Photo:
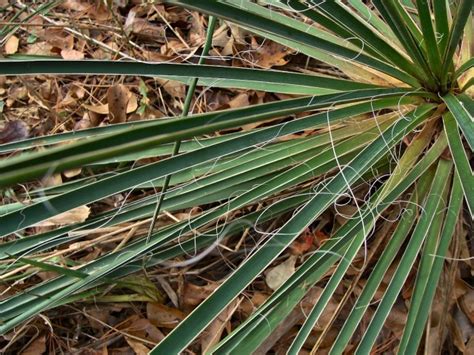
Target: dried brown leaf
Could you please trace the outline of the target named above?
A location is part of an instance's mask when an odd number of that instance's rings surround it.
[[[77,168],[73,169],[70,169],[63,172],[63,175],[68,178],[71,178],[77,176],[81,174],[82,170],[81,168]]]
[[[27,125],[23,121],[17,120],[15,121],[8,121],[0,132],[0,144],[2,144],[20,140],[25,139],[28,137],[29,130]]]
[[[108,104],[92,105],[84,104],[83,107],[92,112],[102,115],[106,115],[109,113],[109,109]]]
[[[148,355],[150,351],[150,349],[142,343],[137,340],[127,337],[125,337],[125,338],[127,342],[135,353],[137,355]]]
[[[42,34],[41,32],[40,38],[45,40],[48,43],[59,50],[69,50],[73,49],[75,41],[73,35],[68,35],[61,29],[51,28],[45,30]]]
[[[179,322],[185,318],[185,314],[179,310],[175,308],[171,307],[158,303],[153,302],[149,302],[147,305],[147,317],[150,322],[155,325],[159,327],[168,328],[173,328],[177,326]]]
[[[42,179],[42,183],[44,187],[51,187],[61,185],[63,182],[61,174],[57,173],[59,174],[51,174],[47,176]]]
[[[62,49],[61,51],[61,55],[63,59],[68,60],[80,60],[84,59],[84,53],[73,49]]]
[[[107,92],[107,96],[109,119],[111,123],[120,123],[126,121],[127,107],[129,100],[129,90],[123,84],[117,84],[110,87]]]
[[[90,213],[90,208],[86,206],[81,206],[62,213],[37,224],[34,225],[37,226],[43,227],[50,226],[58,226],[69,225],[75,223],[80,223],[85,221],[88,217]]]
[[[454,311],[453,321],[453,325],[452,332],[454,335],[454,342],[460,351],[465,352],[465,345],[474,334],[474,327],[464,312],[458,308]]]
[[[85,129],[98,126],[101,122],[102,118],[101,114],[95,112],[88,110],[90,111],[85,112],[80,120],[76,122],[74,126],[74,130],[78,130]],[[108,112],[108,107],[107,110]]]
[[[161,84],[163,89],[170,95],[175,98],[179,98],[182,99],[185,97],[186,91],[186,86],[183,84],[177,81],[173,80],[163,79],[158,78],[155,80]]]
[[[19,43],[19,38],[13,35],[11,36],[10,36],[6,42],[4,47],[6,55],[7,54],[14,54],[18,51]]]
[[[240,93],[230,101],[229,102],[228,104],[230,108],[238,108],[245,107],[249,105],[249,94],[247,93]]]
[[[276,266],[271,268],[265,272],[265,280],[268,286],[273,290],[278,289],[295,271],[295,264],[298,257],[292,254],[287,260]]]
[[[302,323],[305,319],[308,313],[314,305],[322,292],[322,288],[314,287],[309,291],[301,303],[301,307],[296,307],[276,328],[265,340],[260,346],[254,354],[259,355],[267,354],[277,342],[295,326]],[[324,324],[328,322],[328,318],[338,305],[331,302],[323,314],[319,324]]]
[[[184,304],[188,306],[195,306],[199,304],[204,300],[218,287],[218,283],[210,283],[204,286],[199,286],[188,282],[185,284],[183,293],[182,298]]]
[[[267,295],[260,292],[256,292],[253,294],[251,299],[245,298],[243,300],[240,306],[239,311],[243,313],[244,316],[248,316],[254,312],[257,308],[265,302],[268,297]]]
[[[86,11],[91,8],[91,4],[86,1],[82,0],[64,0],[61,4],[60,6],[65,9],[70,10],[81,12]]]
[[[44,354],[46,351],[46,338],[44,335],[35,339],[26,349],[21,352],[21,355],[37,355]]]
[[[461,309],[464,311],[465,315],[469,318],[471,323],[474,324],[474,290],[471,289],[461,298],[460,303]]]
[[[108,103],[106,104],[93,105],[83,104],[82,106],[93,113],[101,115],[108,115],[109,113],[109,105]],[[128,98],[128,100],[126,109],[126,113],[128,114],[133,112],[138,108],[138,104],[137,100],[136,95],[129,91],[127,92]],[[92,117],[89,117],[94,120],[92,121],[94,125],[98,124],[98,120],[96,116]]]
[[[213,346],[218,343],[221,337],[224,330],[228,324],[229,320],[237,309],[241,301],[241,300],[236,299],[223,310],[213,322],[205,329],[200,338],[201,344],[201,353],[205,354]]]
[[[470,339],[466,345],[466,350],[465,354],[474,354],[474,335],[470,337]]]
[[[40,55],[51,56],[53,47],[52,45],[46,42],[35,42],[34,44],[28,45],[26,50],[26,54],[33,55]]]
[[[397,339],[401,339],[406,322],[407,318],[407,309],[404,304],[400,303],[394,304],[394,306],[388,316],[385,325],[387,328],[391,330]]]
[[[150,350],[148,346],[149,342],[153,343],[155,344],[159,342],[165,337],[163,333],[147,319],[139,317],[138,315],[134,315],[129,317],[125,322],[121,324],[120,329],[124,331],[128,335],[131,337],[125,337],[127,342],[136,354],[144,355],[149,353]],[[142,341],[139,340],[142,339],[146,341],[147,345]]]
[[[141,38],[147,40],[151,40],[160,42],[164,44],[165,36],[165,28],[162,26],[157,26],[152,24],[145,19],[139,18],[134,18],[130,25],[129,29],[132,33]]]
[[[256,63],[254,63],[260,67],[269,68],[276,66],[282,66],[288,63],[288,60],[285,59],[286,56],[291,53],[291,50],[279,44],[272,42],[267,41],[260,45],[258,45],[253,39],[253,46],[256,50],[257,54]]]
[[[290,246],[290,252],[294,255],[302,255],[311,249],[315,240],[315,234],[311,233],[312,232],[308,229],[300,236],[299,236],[297,240],[293,241],[291,245]]]

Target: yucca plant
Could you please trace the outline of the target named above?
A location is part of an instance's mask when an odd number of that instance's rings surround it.
[[[341,202],[355,207],[354,212],[334,228],[317,250],[304,257],[294,273],[260,306],[213,347],[211,353],[251,353],[259,349],[316,284],[323,288],[293,339],[287,353],[299,353],[337,289],[345,292],[326,330],[337,320],[342,326],[330,349],[334,355],[346,351],[350,342],[358,354],[370,353],[410,274],[413,284],[406,324],[397,351],[414,355],[420,346],[452,239],[465,235],[462,230],[474,212],[474,180],[470,162],[474,141],[472,86],[472,1],[383,0],[311,1],[285,0],[171,0],[163,2],[210,15],[206,53],[211,45],[213,27],[216,21],[229,21],[257,35],[334,67],[332,74],[255,69],[194,64],[147,63],[127,61],[3,60],[0,64],[1,75],[68,74],[104,74],[160,77],[183,82],[190,86],[182,117],[131,122],[1,144],[0,186],[6,191],[16,191],[14,186],[77,167],[88,167],[95,173],[60,187],[30,191],[31,205],[5,204],[0,219],[0,235],[5,238],[0,247],[3,273],[24,264],[58,272],[62,275],[11,296],[0,303],[0,333],[5,334],[34,316],[49,309],[95,296],[106,285],[119,284],[124,277],[201,249],[203,256],[220,242],[252,227],[261,240],[222,282],[219,287],[159,343],[152,353],[169,354],[182,352],[304,232],[316,225],[325,212],[336,213]],[[151,223],[150,232],[120,248],[74,270],[37,257],[42,252],[79,242],[91,230],[133,221]],[[263,90],[295,97],[247,107],[187,116],[196,86]],[[145,196],[82,222],[39,234],[28,232],[31,226],[72,209],[132,190],[146,191]],[[154,223],[163,211],[188,210],[197,205],[208,207],[201,213],[183,221],[155,228]],[[213,136],[213,132],[265,121],[265,125],[249,130]],[[368,250],[375,242],[381,246],[376,262],[366,263]],[[132,162],[147,157],[163,157],[155,162],[136,167]],[[349,284],[343,281],[353,263],[358,271]],[[96,167],[115,166],[122,163],[112,176]],[[373,310],[368,324],[360,325],[369,308]],[[371,304],[377,290],[383,293],[379,303]],[[317,339],[314,351],[320,346],[326,331]],[[389,277],[388,285],[381,290],[382,279]],[[349,307],[348,315],[341,319],[342,309]]]

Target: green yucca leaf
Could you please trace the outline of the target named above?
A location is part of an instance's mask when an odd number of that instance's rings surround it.
[[[200,115],[201,121],[195,117],[181,118],[171,120],[155,122],[153,126],[149,125],[111,134],[106,136],[88,139],[66,146],[56,148],[24,157],[12,158],[0,164],[0,186],[32,178],[43,177],[56,172],[98,161],[120,154],[146,149],[159,144],[166,143],[193,137],[200,134],[204,134],[219,129],[234,127],[270,118],[266,113],[254,115],[243,116],[238,112],[221,113],[223,114]],[[317,100],[313,107],[320,108],[331,106],[342,103],[360,100],[364,98],[373,97],[375,91],[369,90],[349,93],[332,94]],[[305,109],[305,106],[298,106],[296,109],[285,111],[281,109],[280,114],[297,112]],[[393,95],[391,89],[380,89],[379,93],[383,95],[384,90],[388,97]],[[311,103],[316,99],[309,98],[304,101]],[[403,97],[397,103],[410,99],[407,97]],[[296,132],[292,131],[285,134]],[[253,142],[252,145],[259,142]]]
[[[412,338],[411,334],[413,333],[416,319],[422,303],[425,302],[424,295],[428,287],[429,275],[432,269],[435,258],[438,241],[443,221],[445,217],[448,193],[448,188],[446,188],[437,209],[435,213],[435,217],[432,223],[428,234],[422,249],[420,262],[416,277],[414,289],[410,302],[410,306],[406,323],[405,325],[403,339],[400,343],[400,351],[404,353],[407,340]]]
[[[339,258],[339,254],[343,252],[351,235],[361,228],[361,222],[368,222],[380,213],[404,191],[412,185],[414,181],[422,176],[426,171],[438,158],[448,145],[445,138],[441,137],[429,151],[426,155],[400,183],[378,204],[375,205],[371,204],[377,200],[378,194],[374,195],[368,202],[362,214],[365,218],[352,218],[336,232],[332,238],[327,242],[302,265],[295,274],[294,274],[268,299],[266,303],[257,310],[240,328],[222,341],[222,348],[226,349],[230,346],[234,347],[240,344],[245,334],[254,334],[257,326],[258,322],[266,324],[260,330],[266,333],[270,332],[272,328],[269,329],[267,320],[269,316],[265,311],[269,311],[273,309],[274,305],[281,300],[282,307],[291,310],[304,295],[311,285],[309,278],[313,279],[313,283],[324,275],[327,271]],[[282,297],[293,293],[299,293],[299,298],[294,296],[292,302]],[[281,309],[276,309],[275,314],[281,320]],[[263,336],[261,334],[257,341],[261,341]],[[304,285],[304,287],[298,287],[298,285]]]
[[[172,78],[183,78],[189,81],[195,77],[212,80],[212,86],[219,87],[220,82],[226,83],[229,79],[233,83],[241,82],[240,87],[249,89],[248,82],[262,83],[261,89],[267,84],[277,84],[281,89],[286,85],[296,88],[290,93],[311,94],[318,94],[325,93],[315,88],[342,91],[374,88],[374,85],[316,75],[311,75],[274,70],[265,70],[220,66],[185,64],[130,62],[91,60],[77,62],[69,60],[55,60],[21,61],[5,60],[0,62],[0,75],[24,75],[45,74],[80,75],[84,73],[100,75],[129,75]],[[303,87],[302,91],[298,92],[297,87]],[[315,90],[306,91],[310,88]]]
[[[374,3],[392,28],[393,32],[398,36],[399,40],[402,44],[407,52],[418,67],[422,69],[424,73],[423,81],[433,90],[436,86],[434,76],[419,45],[420,37],[418,28],[414,24],[410,26],[408,24],[412,24],[412,20],[401,5],[397,1],[391,0],[386,1],[374,0]]]
[[[165,339],[158,345],[155,351],[166,353],[182,349],[207,326],[208,322],[218,315],[214,310],[222,309],[265,267],[305,228],[331,203],[334,202],[335,196],[343,192],[347,187],[367,166],[371,161],[380,159],[381,149],[387,145],[394,144],[400,137],[405,129],[411,126],[416,127],[420,121],[430,113],[432,107],[426,105],[423,110],[412,115],[406,120],[401,120],[385,131],[383,135],[365,149],[344,169],[318,193],[274,235],[272,239],[259,249],[222,285],[184,321]]]
[[[390,265],[394,260],[399,249],[407,237],[416,220],[418,206],[424,197],[431,181],[426,183],[422,183],[417,186],[417,191],[412,196],[406,207],[390,240],[370,275],[365,286],[356,302],[331,348],[331,353],[341,353],[347,345],[356,330],[359,323],[367,309],[382,280]],[[430,178],[429,174],[424,177]]]
[[[39,261],[26,258],[20,257],[16,259],[19,263],[24,263],[24,264],[33,266],[45,271],[55,272],[64,275],[76,278],[83,279],[88,275],[85,273],[71,269],[65,268],[60,266]]]
[[[457,79],[463,74],[469,70],[470,69],[474,67],[474,58],[470,58],[470,59],[463,63],[456,71],[454,75],[454,78]]]
[[[417,0],[416,3],[421,27],[423,34],[424,43],[423,44],[424,51],[426,54],[431,67],[434,73],[439,76],[441,69],[441,58],[436,36],[433,27],[431,10],[429,1],[425,0]]]
[[[442,54],[445,52],[449,37],[449,21],[448,17],[449,17],[448,9],[446,1],[433,1],[433,7],[435,19],[435,23],[436,31],[438,38],[438,42],[440,54]]]
[[[261,185],[239,196],[235,199],[227,206],[225,205],[198,218],[192,223],[185,223],[181,226],[176,226],[170,229],[160,238],[151,238],[150,242],[144,241],[135,244],[135,248],[126,253],[121,253],[115,256],[111,255],[113,262],[102,269],[94,269],[95,272],[90,275],[79,283],[69,286],[60,292],[56,293],[46,300],[39,302],[29,310],[19,315],[14,319],[6,322],[4,326],[0,326],[0,332],[3,329],[9,329],[36,312],[40,309],[46,309],[56,304],[66,297],[77,291],[94,283],[101,277],[105,276],[113,270],[133,260],[140,255],[144,255],[148,252],[156,248],[157,244],[163,244],[178,236],[187,233],[183,230],[193,230],[208,223],[221,215],[225,211],[227,212],[245,205],[252,201],[257,200],[266,194],[281,190],[293,183],[306,179],[316,172],[322,173],[329,163],[327,163],[329,157],[333,155],[333,151],[328,151],[316,156],[304,164],[284,172],[278,176],[269,180],[267,184]],[[340,147],[350,150],[354,149],[354,142],[349,141]],[[427,106],[421,112],[428,113],[431,107]],[[423,116],[416,116],[415,122],[419,121]],[[361,138],[357,137],[362,143],[367,140],[363,137]],[[324,113],[324,119],[328,120],[329,116]],[[414,123],[410,121],[400,120],[406,123]],[[334,163],[329,166],[332,168],[337,165]],[[181,156],[179,156],[172,159],[177,159]]]
[[[440,160],[433,182],[432,186],[425,203],[420,219],[413,232],[410,240],[397,269],[390,282],[388,288],[383,297],[361,341],[358,346],[356,353],[363,354],[367,353],[372,347],[388,314],[398,295],[406,279],[418,253],[426,238],[431,237],[434,231],[429,228],[436,215],[436,212],[441,201],[444,190],[448,184],[452,166],[451,162],[444,160]]]
[[[361,0],[349,0],[349,4],[355,9],[357,10],[359,16],[362,16],[363,20],[371,24],[375,28],[377,29],[379,33],[384,35],[386,39],[397,43],[397,45],[401,45],[393,32],[387,24],[378,16],[377,16],[376,12],[372,9],[365,3]]]
[[[322,2],[318,6],[318,10],[323,10],[325,15],[342,26],[346,27],[349,32],[348,38],[360,38],[364,40],[362,49],[368,46],[378,53],[383,60],[388,61],[415,76],[420,76],[420,73],[416,71],[416,67],[408,60],[377,34],[354,16],[349,9],[343,7],[343,5],[335,2]],[[321,17],[318,12],[312,10],[310,6],[304,5],[296,0],[288,1],[292,8],[299,10],[306,16],[317,22]],[[333,28],[332,23],[328,24],[318,22],[327,28]],[[360,42],[358,39],[354,43]]]
[[[334,44],[330,42],[284,25],[263,17],[243,11],[236,7],[231,6],[224,3],[199,0],[195,1],[181,0],[167,0],[166,3],[174,4],[184,6],[191,9],[204,11],[215,16],[227,19],[250,28],[278,35],[292,41],[316,47],[326,51],[350,60],[354,60],[360,63],[371,67],[393,76],[416,87],[417,83],[413,77],[401,71],[374,58],[339,45]]]
[[[442,87],[444,88],[449,81],[452,74],[450,70],[453,64],[453,56],[464,30],[467,21],[472,14],[472,0],[461,0],[458,5],[456,13],[453,20],[453,24],[450,30],[445,49],[443,58],[443,62],[441,72],[442,75],[441,80]]]
[[[471,149],[471,151],[474,151],[474,131],[473,127],[474,123],[473,115],[474,111],[474,101],[466,96],[459,97],[454,95],[450,93],[443,97],[444,102],[445,102],[463,133],[465,138]]]
[[[474,175],[469,163],[466,151],[464,149],[457,125],[452,114],[448,112],[444,117],[444,125],[450,149],[458,175],[460,179],[466,201],[471,214],[474,219]]]
[[[417,310],[416,319],[413,326],[413,331],[409,336],[404,334],[402,338],[402,347],[406,343],[407,352],[412,352],[417,350],[423,334],[423,328],[429,316],[432,302],[438,283],[439,278],[443,268],[444,260],[443,258],[447,253],[450,242],[454,234],[456,224],[462,203],[462,191],[458,176],[454,176],[451,190],[450,199],[443,227],[437,248],[435,253],[427,256],[433,258],[432,266],[426,284],[427,286],[422,298],[423,300]]]
[[[283,124],[282,127],[275,126],[248,134],[228,141],[181,155],[174,158],[165,160],[128,171],[79,188],[68,193],[48,200],[48,204],[40,203],[26,207],[21,214],[11,213],[0,217],[0,236],[8,234],[68,210],[124,190],[132,186],[137,186],[141,184],[194,165],[201,161],[206,161],[233,152],[241,151],[242,149],[264,141],[312,127],[327,125],[328,121],[339,121],[349,116],[369,112],[377,106],[377,102],[371,102],[332,111],[328,114],[324,113]],[[389,107],[398,103],[400,99],[382,99],[380,107]],[[42,171],[48,172],[48,166],[45,166]],[[40,165],[44,163],[38,158]],[[28,160],[23,161],[27,164]]]

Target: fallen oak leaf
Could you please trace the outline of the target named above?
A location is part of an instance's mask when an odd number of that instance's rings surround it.
[[[67,178],[71,178],[77,176],[81,174],[82,170],[81,168],[73,168],[75,169],[70,169],[63,172],[63,175]]]
[[[280,264],[266,271],[265,276],[265,280],[268,286],[274,291],[278,289],[295,271],[295,264],[298,257],[292,254],[289,258]]]
[[[4,50],[5,48],[5,53],[8,55],[17,53],[19,45],[19,38],[13,35],[9,37],[5,44]]]
[[[28,138],[29,131],[28,127],[25,122],[18,120],[13,121],[8,121],[0,132],[0,144],[2,144],[20,140]]]
[[[94,113],[102,115],[109,115],[109,105],[107,102],[106,104],[94,105],[83,104],[82,106],[86,109]],[[137,110],[138,106],[138,102],[136,96],[131,92],[127,90],[128,102],[127,100],[126,113],[128,114],[133,112]]]
[[[129,337],[125,337],[125,338],[127,342],[130,346],[136,355],[145,355],[149,354],[150,350],[148,347],[136,340]]]
[[[146,307],[147,319],[153,324],[158,327],[163,328],[174,328],[185,318],[185,314],[176,308],[167,306],[156,302],[149,302]]]
[[[212,294],[219,285],[218,283],[210,283],[203,286],[199,286],[189,282],[185,284],[183,293],[182,297],[184,305],[193,307],[193,308],[199,304],[207,298],[211,294]]]
[[[291,53],[291,50],[281,45],[274,42],[265,42],[261,45],[257,44],[255,40],[256,39],[252,39],[252,45],[256,51],[256,60],[255,64],[260,67],[268,69],[275,66],[282,66],[287,64],[289,62],[284,58]]]
[[[61,57],[66,60],[80,60],[84,59],[84,53],[81,52],[73,49],[62,49],[61,52]]]
[[[37,355],[42,354],[46,352],[46,338],[44,335],[37,338],[32,342],[30,344],[26,349],[21,352],[21,355]]]
[[[85,1],[79,0],[66,0],[61,3],[60,2],[60,7],[67,10],[72,10],[78,12],[82,12],[87,11],[93,6]]]
[[[461,308],[467,317],[469,318],[470,322],[474,324],[474,290],[470,289],[468,289],[467,293],[460,299],[459,304]]]
[[[229,324],[230,319],[239,306],[243,299],[236,299],[223,310],[209,325],[206,329],[201,336],[201,353],[206,354],[210,349],[210,348],[218,343],[222,335],[224,330]]]
[[[157,81],[168,94],[175,98],[184,98],[186,93],[186,86],[180,82],[173,80],[157,78],[155,80]]]
[[[307,230],[290,245],[290,252],[294,255],[302,255],[308,251],[310,250],[313,245],[315,239],[315,235],[314,235],[308,230]]]
[[[128,95],[129,91],[123,84],[117,84],[110,87],[107,92],[108,111],[109,115],[109,119],[111,123],[121,123],[126,121],[127,108],[130,96]]]
[[[56,226],[61,226],[84,222],[89,216],[90,212],[90,208],[84,205],[70,210],[57,215],[46,220],[38,223],[33,226],[37,227]]]

